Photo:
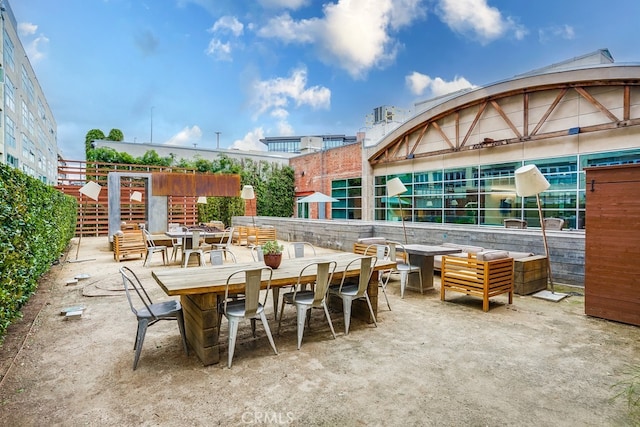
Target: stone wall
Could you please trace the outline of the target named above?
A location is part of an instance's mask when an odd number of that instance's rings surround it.
[[[276,227],[278,239],[285,241],[306,241],[321,247],[350,251],[358,238],[381,236],[391,240],[404,241],[403,229],[401,223],[370,221],[314,220],[291,218],[255,217],[256,225],[272,225]],[[544,255],[544,244],[540,229],[510,229],[486,226],[478,227],[449,224],[422,224],[406,223],[407,242],[437,245],[446,242],[465,244],[491,249],[499,249]],[[583,231],[553,231],[547,231],[547,238],[549,249],[554,283],[584,286],[584,266],[585,236]],[[251,225],[252,221],[251,217],[233,217],[233,225]]]

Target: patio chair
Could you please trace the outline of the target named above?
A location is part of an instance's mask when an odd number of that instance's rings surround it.
[[[165,301],[158,303],[153,303],[137,276],[129,267],[121,267],[120,272],[122,277],[126,295],[128,301],[132,312],[136,315],[138,323],[137,332],[134,347],[135,353],[133,365],[133,371],[137,368],[138,363],[147,328],[161,320],[177,320],[180,333],[182,340],[184,351],[188,355],[188,348],[186,340],[183,313],[180,303],[176,300]],[[144,307],[136,308],[132,300],[132,290],[134,290],[142,302]]]
[[[252,257],[255,263],[256,262],[264,262],[264,255],[261,247],[260,246],[253,245],[250,249]]]
[[[167,246],[162,246],[156,245],[149,231],[144,228],[143,227],[142,231],[145,237],[146,243],[146,254],[143,266],[146,266],[151,257],[153,253],[162,253],[163,265],[167,265],[168,255],[168,250]]]
[[[188,245],[189,239],[187,238],[184,239],[183,254],[183,260],[182,267],[185,268],[188,266],[191,255],[198,255],[198,261],[200,266],[204,266],[205,262],[204,253],[200,247],[200,230],[194,230],[190,233],[192,233],[191,244],[190,248],[185,247]]]
[[[228,367],[231,368],[234,353],[239,321],[248,318],[251,322],[252,330],[254,339],[256,337],[255,330],[256,319],[260,319],[262,323],[274,353],[278,354],[265,314],[264,309],[273,272],[271,268],[266,266],[261,267],[238,270],[229,275],[226,282],[224,301],[221,305],[219,321],[219,325],[223,314],[228,320]],[[263,304],[259,302],[262,278],[264,271],[268,271],[268,276],[265,297]],[[230,287],[239,283],[243,283],[243,289],[239,291],[245,296],[240,299],[234,299],[235,291],[229,292]]]
[[[549,217],[551,218],[544,218],[544,223],[546,231],[547,230],[562,230],[565,222],[564,220],[565,219]]]
[[[420,266],[414,265],[409,262],[409,257],[404,249],[404,245],[399,242],[391,241],[387,241],[390,248],[390,252],[389,259],[397,263],[395,269],[391,270],[388,274],[399,274],[400,276],[401,298],[404,299],[404,293],[408,280],[408,275],[417,273],[419,275],[420,289],[420,293],[423,294],[422,272]],[[402,256],[397,255],[397,248],[401,249]],[[387,283],[389,279],[387,276]]]
[[[231,248],[234,230],[234,227],[227,227],[224,231],[219,243],[213,243],[213,247],[217,248],[218,249],[224,249],[228,250]]]
[[[376,244],[368,245],[364,252],[364,255],[375,255],[378,260],[390,260],[391,249],[389,245]],[[390,276],[393,271],[392,268],[388,270],[384,270],[379,272],[378,281],[378,285],[381,289],[385,298],[388,307],[391,312],[391,309],[387,294],[386,289]]]
[[[307,264],[300,271],[297,283],[293,291],[283,294],[278,326],[278,336],[280,332],[281,322],[285,304],[290,304],[296,306],[297,316],[297,348],[300,349],[304,332],[305,324],[310,316],[312,308],[323,308],[334,339],[337,338],[332,323],[326,301],[328,287],[332,280],[335,269],[337,265],[336,261],[319,262]],[[308,270],[316,269],[314,281],[314,290],[302,290],[302,287],[308,283],[301,280],[305,274],[309,275]]]
[[[340,284],[329,287],[329,294],[339,296],[342,300],[345,329],[345,335],[348,335],[349,331],[351,314],[352,302],[358,299],[365,299],[367,303],[373,323],[377,328],[377,323],[370,299],[367,292],[367,288],[377,260],[376,256],[365,256],[353,260],[348,264]],[[360,273],[357,283],[349,282],[345,280],[347,278],[346,273],[351,265],[356,263],[360,263]]]
[[[227,254],[229,254],[229,259],[230,257],[232,264],[237,262],[236,256],[230,250],[224,249],[217,249],[209,251],[211,265],[216,266],[223,265],[227,258]]]
[[[313,254],[313,256],[316,256],[316,251],[314,247],[311,243],[305,242],[290,242],[287,248],[288,255],[290,259],[297,258],[301,258],[306,255],[307,251]]]
[[[513,218],[508,218],[503,220],[504,226],[506,228],[522,229],[526,229],[527,227],[527,222],[528,221],[519,219]]]

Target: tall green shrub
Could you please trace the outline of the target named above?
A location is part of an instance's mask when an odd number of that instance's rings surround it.
[[[36,290],[38,278],[48,270],[53,262],[59,259],[74,233],[76,220],[77,206],[76,200],[4,164],[0,164],[0,343],[9,324],[19,316],[21,308]]]

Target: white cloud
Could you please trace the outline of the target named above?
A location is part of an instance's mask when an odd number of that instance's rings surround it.
[[[405,77],[406,84],[414,95],[419,96],[424,94],[427,89],[429,90],[431,96],[436,97],[448,94],[462,89],[475,88],[476,86],[472,84],[467,80],[465,78],[456,76],[453,81],[446,81],[439,77],[433,78],[427,75],[414,71],[409,75]]]
[[[381,67],[395,59],[399,43],[392,37],[391,33],[420,19],[425,15],[425,8],[421,6],[421,0],[378,0],[374,2],[369,0],[340,0],[336,3],[328,3],[323,6],[324,17],[296,21],[287,13],[271,19],[257,34],[266,38],[275,38],[287,43],[309,43],[315,45],[322,60],[326,63],[342,67],[354,78],[362,78],[372,67]]]
[[[263,7],[275,9],[276,8],[284,8],[294,10],[298,9],[309,4],[309,0],[259,0],[259,2]]]
[[[487,0],[440,0],[437,10],[442,21],[446,24],[454,31],[464,35],[470,35],[479,40],[482,44],[486,44],[505,35],[508,31],[513,31],[516,38],[521,39],[528,32],[525,28],[519,25],[510,17],[504,17],[498,8],[492,7],[487,4]]]
[[[43,35],[40,35],[25,46],[25,50],[29,59],[33,63],[37,62],[45,57],[44,48],[49,44],[49,39]]]
[[[214,33],[230,33],[237,37],[242,35],[244,27],[242,23],[238,21],[237,17],[229,16],[223,16],[215,22],[211,29],[207,31]]]
[[[575,32],[573,27],[565,24],[565,25],[549,27],[545,28],[539,30],[539,40],[542,44],[558,38],[568,40],[573,40],[575,37]]]
[[[18,32],[20,36],[28,36],[33,35],[36,33],[38,26],[32,23],[23,22],[18,24]]]
[[[261,126],[247,133],[242,139],[236,140],[228,147],[231,149],[246,150],[266,151],[266,146],[259,140],[264,138],[264,132]]]
[[[286,111],[291,101],[297,108],[305,105],[309,106],[313,109],[328,109],[330,105],[331,92],[328,88],[320,86],[307,87],[307,71],[303,68],[299,68],[292,71],[290,77],[286,78],[279,77],[274,79],[254,82],[252,89],[254,96],[252,103],[256,107],[255,118],[265,113],[273,113],[282,116],[282,110]]]
[[[284,13],[276,17],[270,19],[264,27],[258,29],[257,34],[262,37],[267,38],[273,38],[278,39],[286,43],[313,43],[316,37],[315,34],[320,32],[322,22],[318,19],[305,19],[298,21],[294,21],[288,13]]]
[[[214,57],[220,60],[228,61],[232,61],[231,53],[232,49],[230,43],[224,43],[218,39],[215,38],[210,41],[208,46],[206,50],[205,49],[206,54]]]
[[[163,144],[167,145],[182,146],[186,146],[191,145],[200,141],[202,136],[202,132],[199,126],[195,125],[190,128],[186,127],[172,137]]]

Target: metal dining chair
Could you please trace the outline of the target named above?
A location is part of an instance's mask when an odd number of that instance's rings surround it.
[[[217,249],[209,251],[210,262],[212,266],[216,266],[223,265],[227,257],[227,253],[232,263],[236,263],[237,259],[233,252],[227,249]]]
[[[315,248],[311,243],[307,242],[290,242],[287,248],[288,255],[290,259],[295,258],[301,258],[305,256],[308,252],[316,256],[316,252]]]
[[[400,276],[401,298],[404,298],[404,293],[408,280],[408,275],[417,273],[419,275],[420,293],[423,294],[423,290],[422,271],[420,266],[411,264],[409,261],[409,254],[404,250],[404,246],[401,242],[389,241],[387,243],[390,248],[390,260],[396,262],[396,268],[390,271],[390,274],[399,274]],[[402,256],[397,256],[398,247],[402,253]]]
[[[205,262],[204,253],[200,247],[200,230],[193,230],[191,240],[191,247],[189,248],[185,246],[188,246],[189,239],[185,237],[184,240],[183,255],[183,259],[182,268],[187,268],[191,255],[198,255],[198,261],[200,266],[204,266]]]
[[[166,265],[169,258],[168,255],[168,250],[167,246],[156,245],[149,231],[142,227],[142,231],[145,237],[146,243],[146,254],[145,259],[143,265],[146,266],[150,259],[153,253],[162,253],[163,265]]]
[[[359,299],[365,299],[369,308],[370,314],[375,326],[377,327],[377,323],[370,299],[368,295],[367,288],[377,260],[375,256],[365,256],[353,260],[348,264],[340,284],[336,285],[330,286],[328,291],[330,295],[336,295],[342,299],[343,311],[345,327],[345,335],[348,335],[350,324],[352,301]],[[346,281],[346,273],[351,265],[356,263],[360,263],[360,274],[356,283]]]
[[[161,320],[177,320],[180,333],[185,353],[188,355],[188,348],[185,333],[184,319],[182,309],[180,303],[176,300],[165,301],[158,303],[153,303],[136,274],[129,267],[121,267],[120,270],[126,295],[128,301],[132,312],[136,315],[138,323],[137,332],[134,347],[135,353],[133,365],[133,371],[137,368],[138,363],[147,328]],[[136,308],[132,300],[132,291],[134,291],[141,301],[144,306]]]
[[[382,260],[386,261],[390,260],[391,253],[391,249],[389,245],[384,244],[371,244],[365,249],[364,254],[367,255],[375,255],[378,260]],[[391,312],[391,309],[389,301],[386,290],[389,279],[393,269],[386,270],[379,271],[378,281],[378,285],[381,289],[385,298],[388,307]]]
[[[219,330],[222,315],[228,318],[228,367],[231,368],[234,353],[238,327],[240,320],[247,319],[251,321],[253,336],[255,339],[255,326],[257,318],[261,320],[271,346],[276,354],[278,354],[266,317],[264,309],[273,273],[272,268],[265,266],[260,267],[244,269],[236,271],[229,275],[226,282],[224,299],[220,309],[220,314],[218,320],[218,328]],[[268,276],[265,296],[263,303],[259,303],[262,278],[264,271],[268,271]],[[243,294],[242,298],[238,299],[233,296],[239,295],[234,291],[230,293],[228,288],[239,283],[244,283],[243,289],[239,291]]]
[[[299,274],[297,283],[292,292],[288,292],[283,295],[279,318],[278,329],[279,336],[284,307],[287,303],[296,307],[297,317],[297,348],[300,349],[304,332],[305,324],[310,316],[312,308],[320,308],[324,309],[325,315],[330,327],[334,340],[336,336],[330,316],[326,301],[328,287],[332,280],[335,269],[338,264],[334,261],[318,262],[308,264],[302,268]],[[303,290],[302,287],[309,283],[302,281],[303,276],[308,275],[308,270],[316,270],[313,290]]]

